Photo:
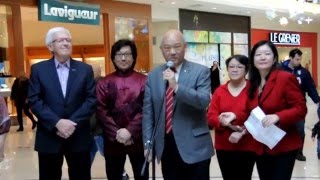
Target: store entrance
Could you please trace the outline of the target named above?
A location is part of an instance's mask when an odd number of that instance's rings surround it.
[[[301,65],[304,67],[310,71],[308,72],[312,72],[312,48],[300,48],[299,46],[299,49],[303,52]],[[292,47],[278,47],[279,58],[279,62],[282,62],[288,59],[289,59],[289,54],[290,50],[295,49]]]

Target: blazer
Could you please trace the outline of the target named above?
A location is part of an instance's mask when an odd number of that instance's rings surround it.
[[[63,151],[79,152],[88,151],[91,143],[90,129],[90,125],[89,121],[90,117],[94,111],[94,106],[96,101],[95,94],[95,84],[93,76],[93,71],[91,66],[81,62],[70,59],[70,67],[65,98],[63,95],[53,57],[49,60],[32,65],[31,69],[30,82],[28,94],[28,101],[30,104],[32,112],[34,113],[38,120],[38,125],[35,142],[35,150],[39,152],[50,153],[57,153]],[[77,123],[75,132],[68,139],[64,139],[56,135],[57,130],[55,127],[56,123],[62,118],[69,119],[74,122]]]
[[[211,90],[210,83],[210,73],[208,67],[191,62],[185,60],[182,65],[179,76],[178,82],[179,86],[174,96],[174,109],[172,121],[172,132],[174,137],[180,154],[184,162],[191,164],[196,163],[211,158],[214,154],[212,141],[206,118],[206,109],[210,101],[210,94]],[[155,154],[159,163],[161,159],[164,146],[165,130],[165,100],[166,83],[163,79],[162,72],[167,68],[165,64],[156,68],[149,73],[146,85],[143,110],[143,118],[142,122],[143,138],[144,143],[150,142],[152,132],[155,127],[155,121],[159,122],[156,132],[154,145],[155,147]]]
[[[286,134],[283,138],[272,150],[263,145],[264,147],[264,153],[271,154],[277,154],[299,149],[302,145],[301,139],[299,135],[296,127],[296,123],[302,120],[305,116],[307,112],[306,101],[301,91],[297,80],[294,75],[284,71],[279,70],[275,70],[271,72],[267,80],[262,92],[259,97],[255,98],[256,100],[256,105],[259,105],[266,115],[271,114],[277,114],[279,117],[279,122],[276,124],[278,127],[286,132]]]

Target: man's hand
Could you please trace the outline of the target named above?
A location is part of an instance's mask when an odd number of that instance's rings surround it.
[[[123,144],[126,146],[128,146],[134,144],[134,142],[132,138],[131,138]]]
[[[148,150],[146,149],[145,148],[144,153],[145,158],[147,158],[147,161],[150,162],[152,161],[152,150],[149,151],[149,153],[148,158],[147,155]]]
[[[60,119],[56,125],[55,127],[58,129],[57,134],[59,136],[66,139],[70,137],[74,132],[76,128],[76,126],[77,124],[72,121],[68,119]]]
[[[222,126],[228,126],[232,121],[236,119],[236,115],[232,112],[224,112],[220,114],[218,118]]]
[[[126,128],[122,128],[117,131],[116,140],[120,143],[124,144],[131,139],[131,134]]]
[[[168,81],[169,87],[170,87],[174,90],[176,89],[177,83],[175,77],[175,73],[169,68],[168,68],[164,71],[163,72],[163,79]]]

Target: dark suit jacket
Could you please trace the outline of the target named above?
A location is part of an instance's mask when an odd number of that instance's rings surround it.
[[[299,149],[302,145],[301,140],[297,131],[296,123],[304,118],[307,112],[306,104],[305,99],[303,95],[300,90],[298,82],[294,75],[284,71],[278,70],[274,70],[270,75],[260,96],[259,101],[257,97],[258,102],[255,104],[259,105],[265,114],[277,114],[279,117],[279,121],[276,125],[287,133],[282,140],[271,150],[265,146],[265,152],[269,154],[277,154],[290,151]],[[257,149],[258,152],[258,146]]]
[[[31,68],[30,83],[29,87],[28,98],[32,111],[38,119],[38,126],[35,143],[35,150],[40,152],[51,153],[57,153],[63,151],[79,152],[84,151],[88,151],[90,146],[90,130],[89,119],[94,111],[95,100],[95,86],[92,67],[84,63],[70,59],[70,67],[66,93],[66,98],[63,95],[53,57],[52,59],[35,64]],[[71,120],[77,124],[74,134],[67,139],[64,139],[56,135],[57,130],[55,127],[56,123],[62,118]]]

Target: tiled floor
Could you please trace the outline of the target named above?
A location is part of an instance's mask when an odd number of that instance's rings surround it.
[[[31,131],[30,125],[27,125],[24,132],[16,132],[17,127],[13,126],[10,133],[8,134],[5,152],[6,152],[6,159],[0,163],[0,180],[33,180],[38,178],[38,170],[37,153],[33,149],[35,131]],[[306,119],[306,139],[304,152],[307,158],[307,162],[302,162],[296,161],[295,168],[294,166],[293,180],[309,180],[320,179],[320,160],[317,159],[316,150],[316,142],[312,142],[310,136],[312,126],[317,121],[316,106],[308,100],[308,107],[309,111]],[[104,164],[103,156],[102,158],[98,153],[92,168],[92,179],[105,179]],[[212,158],[210,171],[211,179],[216,180],[221,180],[221,173],[215,156]],[[162,179],[161,170],[158,165],[156,168],[156,175],[157,179]],[[132,180],[132,172],[130,169],[130,164],[126,162],[126,169]],[[63,175],[64,179],[67,179],[67,167],[64,163],[63,170]],[[256,168],[253,174],[253,179],[259,179],[257,175]]]

